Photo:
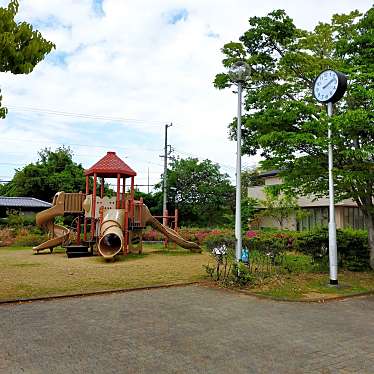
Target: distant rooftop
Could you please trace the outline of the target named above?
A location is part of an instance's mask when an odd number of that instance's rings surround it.
[[[31,197],[8,197],[0,196],[0,207],[22,208],[48,208],[52,206],[52,204],[42,200]]]
[[[271,171],[262,172],[257,175],[260,177],[267,177],[274,176],[280,173],[282,171],[280,170],[269,170]]]

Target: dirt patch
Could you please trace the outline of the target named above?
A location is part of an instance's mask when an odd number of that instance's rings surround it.
[[[335,298],[341,296],[340,294],[330,293],[329,293],[310,292],[303,294],[302,293],[302,298],[309,299],[330,299]]]

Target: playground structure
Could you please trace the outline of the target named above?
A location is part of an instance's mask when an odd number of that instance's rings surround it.
[[[142,253],[142,232],[149,225],[163,234],[166,240],[170,240],[182,247],[195,252],[201,252],[200,247],[195,243],[187,241],[180,236],[177,231],[160,223],[150,212],[141,199],[138,201],[134,199],[134,181],[136,173],[113,152],[108,152],[105,156],[85,172],[86,180],[86,192],[73,193],[57,192],[53,200],[52,207],[37,214],[36,219],[37,224],[49,231],[50,239],[32,249],[37,253],[48,248],[52,252],[54,247],[61,246],[65,247],[68,257],[74,257],[98,254],[107,259],[114,258],[117,254]],[[67,214],[75,216],[74,227],[67,228],[54,223],[54,217],[67,215]],[[105,196],[105,178],[116,178],[117,182],[116,193],[114,197]],[[163,217],[173,218],[177,228],[177,211],[173,217],[165,212]],[[130,179],[129,190],[126,194],[126,178]],[[90,178],[93,182],[92,193],[90,193]],[[100,181],[98,189],[98,179]]]

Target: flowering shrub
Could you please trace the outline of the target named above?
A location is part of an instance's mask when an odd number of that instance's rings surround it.
[[[153,229],[151,229],[143,232],[143,241],[162,241],[164,237],[161,233]]]
[[[225,229],[212,229],[190,228],[182,228],[177,231],[185,240],[195,242],[200,245],[205,244],[205,242],[209,236],[226,235],[230,235],[231,230]],[[143,241],[160,241],[164,240],[164,235],[157,231],[153,229],[148,229],[143,234]]]
[[[245,236],[248,238],[258,237],[257,236],[257,231],[251,230],[249,232],[248,230]]]
[[[4,229],[0,229],[0,247],[9,246],[13,244],[15,239],[15,230],[10,228],[2,228]]]
[[[48,237],[46,234],[42,234],[42,232],[39,228],[35,227],[25,228],[27,227],[22,227],[17,229],[13,228],[6,228],[0,229],[0,247],[16,245],[17,246],[34,246],[39,244],[48,239]]]

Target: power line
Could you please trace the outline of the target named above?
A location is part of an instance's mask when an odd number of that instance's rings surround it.
[[[92,114],[79,113],[69,112],[57,110],[38,108],[32,107],[25,107],[9,105],[7,107],[14,110],[16,112],[30,112],[47,115],[68,117],[84,119],[89,119],[94,120],[116,122],[130,122],[134,124],[143,125],[164,125],[165,121],[151,120],[140,119],[121,117],[116,117],[104,115]]]
[[[86,147],[91,148],[99,148],[108,149],[108,145],[87,144],[73,143],[66,142],[60,143],[52,141],[49,141],[49,143],[54,144],[61,146],[67,145],[68,146]],[[20,139],[10,138],[6,138],[2,137],[1,140],[11,141],[25,143],[41,144],[45,145],[45,142],[41,141],[35,141],[28,139],[22,138],[22,140]],[[118,149],[124,149],[128,150],[130,148],[117,145],[111,145],[111,147]],[[159,149],[145,148],[144,147],[145,150],[153,152],[159,152]]]
[[[198,156],[198,155],[187,152],[181,151],[177,149],[173,148],[174,151],[179,154],[195,157],[201,159],[204,157]],[[235,168],[236,167],[232,166],[218,162],[215,162],[214,160],[210,160],[218,164],[222,167],[223,167],[235,170]]]

